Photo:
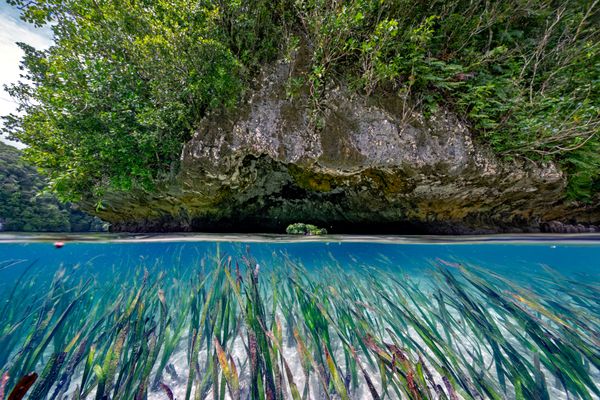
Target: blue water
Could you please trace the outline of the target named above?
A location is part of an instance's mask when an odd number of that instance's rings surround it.
[[[542,270],[543,266],[548,266],[574,279],[600,281],[600,242],[501,242],[485,243],[477,242],[443,243],[399,243],[328,241],[309,242],[245,241],[241,241],[222,242],[200,241],[129,241],[117,243],[105,242],[67,242],[63,248],[56,249],[52,242],[0,243],[0,262],[11,260],[40,260],[44,270],[53,271],[61,265],[81,264],[97,272],[109,274],[113,267],[125,268],[142,265],[150,266],[158,262],[183,268],[195,265],[203,258],[215,254],[218,245],[222,254],[238,257],[249,252],[266,266],[285,255],[311,269],[335,264],[347,269],[357,264],[396,269],[411,273],[419,274],[440,260],[470,264],[487,268],[511,276],[535,273]],[[0,271],[0,288],[10,287],[12,278],[19,273],[19,266]]]
[[[352,342],[373,378],[374,390],[383,393],[390,379],[398,386],[384,398],[410,398],[413,389],[397,371],[401,364],[381,376],[381,365],[374,362],[395,341],[415,367],[423,357],[431,369],[446,362],[432,351],[446,345],[443,355],[453,352],[456,362],[438,368],[436,375],[424,386],[448,391],[443,398],[453,398],[443,378],[452,368],[452,386],[465,398],[483,398],[486,386],[501,398],[519,398],[513,382],[521,382],[524,398],[598,398],[600,375],[600,298],[600,241],[593,238],[558,240],[535,237],[514,239],[488,238],[449,241],[442,238],[376,238],[330,237],[316,241],[283,237],[178,237],[130,238],[70,236],[59,249],[53,244],[60,238],[0,237],[0,307],[7,315],[0,315],[0,347],[0,400],[23,374],[51,367],[52,354],[62,351],[75,367],[60,366],[68,381],[38,382],[32,389],[37,398],[72,398],[76,391],[81,398],[94,398],[99,385],[95,378],[82,378],[86,356],[93,360],[95,374],[106,362],[108,348],[114,348],[120,332],[127,336],[126,351],[117,364],[120,375],[139,379],[145,357],[133,356],[151,336],[170,335],[179,326],[184,328],[167,362],[183,379],[165,373],[156,376],[180,399],[200,389],[205,399],[217,387],[190,375],[190,354],[201,354],[196,367],[201,376],[212,373],[212,343],[216,337],[241,369],[248,366],[248,345],[241,346],[251,328],[242,316],[254,300],[252,277],[256,279],[266,316],[260,326],[275,331],[277,314],[286,327],[286,356],[299,383],[305,379],[292,332],[302,335],[327,381],[331,377],[321,355],[325,337],[331,337],[330,351],[353,399],[372,399],[361,374],[351,374],[352,362],[345,344]],[[130,398],[135,391],[117,378],[111,399]],[[318,379],[305,384],[313,398],[324,398]],[[156,385],[139,397],[151,400],[167,398]],[[251,385],[248,370],[239,374],[244,400]],[[195,332],[202,337],[199,353],[193,353],[192,338]],[[201,314],[207,320],[200,331],[191,327]],[[487,337],[495,330],[494,340],[502,351],[497,354]],[[164,311],[169,315],[168,329],[159,322]],[[510,370],[505,363],[517,362],[521,370]],[[129,315],[129,325],[118,323],[120,316]],[[53,334],[55,325],[58,337],[45,341],[41,338]],[[340,387],[330,386],[327,391],[337,396]],[[227,324],[217,323],[221,315],[229,315]],[[314,314],[326,311],[327,317],[320,321]],[[543,393],[539,392],[539,374],[543,374]],[[77,360],[73,348],[81,349],[83,357]],[[560,375],[576,368],[578,376]],[[357,318],[361,323],[349,324],[349,318]],[[314,327],[326,325],[316,336]],[[482,379],[475,387],[468,379]],[[236,280],[240,293],[231,291]],[[77,346],[66,349],[72,338]],[[554,359],[565,357],[553,367]]]

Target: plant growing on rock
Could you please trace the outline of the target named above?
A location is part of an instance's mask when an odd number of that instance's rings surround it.
[[[297,235],[310,235],[308,236],[317,235],[323,235],[327,234],[327,230],[324,228],[320,228],[314,225],[310,224],[299,223],[295,223],[289,225],[286,229],[286,234]]]
[[[91,0],[8,0],[21,9],[23,19],[39,25],[52,21],[56,44],[44,52],[23,44],[25,81],[7,88],[20,107],[21,114],[6,116],[4,132],[28,145],[27,157],[50,176],[50,188],[69,200],[89,197],[99,201],[106,190],[127,190],[135,186],[151,190],[156,181],[176,174],[181,149],[205,115],[237,105],[264,65],[287,57],[301,43],[307,52],[303,76],[290,76],[288,95],[294,97],[303,81],[319,115],[321,98],[330,90],[343,84],[366,96],[392,95],[401,99],[403,118],[413,111],[428,114],[440,106],[456,111],[479,137],[504,158],[526,158],[534,162],[556,161],[569,176],[569,193],[577,199],[592,200],[600,189],[600,1],[590,0],[559,2],[510,0],[501,2],[451,0],[421,3],[405,0],[300,0],[207,0],[203,1],[177,0],[114,3]]]

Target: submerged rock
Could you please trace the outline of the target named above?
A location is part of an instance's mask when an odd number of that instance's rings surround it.
[[[477,143],[466,125],[453,113],[443,109],[427,118],[394,97],[359,97],[341,87],[330,91],[320,104],[321,113],[315,114],[307,93],[301,93],[290,100],[286,93],[287,77],[300,73],[296,65],[280,64],[263,77],[245,105],[233,113],[207,117],[182,152],[180,173],[170,181],[161,183],[156,193],[136,192],[107,194],[104,209],[96,211],[101,218],[112,223],[112,229],[119,231],[283,231],[287,225],[299,220],[309,220],[334,232],[457,233],[539,231],[552,221],[587,225],[600,223],[599,205],[580,205],[565,198],[566,178],[553,162],[541,165],[526,161],[502,161],[485,146]]]

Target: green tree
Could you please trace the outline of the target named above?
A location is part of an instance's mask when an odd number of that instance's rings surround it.
[[[368,96],[398,96],[403,101],[406,118],[414,110],[427,114],[441,106],[456,111],[480,138],[504,158],[521,157],[537,162],[553,159],[569,174],[569,193],[578,199],[592,200],[599,191],[600,175],[600,0],[545,1],[436,0],[432,1],[385,0],[8,0],[22,11],[23,19],[39,25],[52,21],[56,44],[44,52],[22,44],[26,54],[22,64],[27,80],[7,88],[19,103],[21,114],[5,117],[5,132],[29,145],[25,156],[49,175],[49,186],[64,199],[101,199],[105,190],[126,190],[135,185],[151,190],[155,181],[176,173],[181,147],[188,140],[204,116],[228,107],[235,107],[263,65],[293,52],[300,43],[308,51],[309,73],[292,76],[292,87],[307,87],[318,115],[320,101],[330,87],[343,84]]]
[[[25,162],[22,158],[19,150],[0,141],[0,230],[9,231],[43,231],[66,232],[97,231],[106,230],[101,221],[84,213],[71,204],[64,204],[58,201],[54,195],[43,191],[46,181],[36,172],[35,168]]]
[[[51,187],[65,199],[78,200],[84,193],[99,196],[105,188],[129,189],[134,183],[151,189],[153,180],[170,169],[178,157],[181,145],[190,135],[197,121],[211,109],[235,104],[241,91],[240,65],[229,49],[219,41],[215,23],[220,18],[217,5],[187,0],[149,2],[77,0],[69,1],[11,2],[23,8],[24,19],[39,24],[56,20],[53,27],[55,44],[47,51],[38,51],[25,44],[19,44],[26,53],[23,63],[27,83],[19,83],[8,88],[9,93],[20,102],[21,115],[11,115],[6,120],[6,130],[14,137],[29,145],[25,156],[49,174]]]

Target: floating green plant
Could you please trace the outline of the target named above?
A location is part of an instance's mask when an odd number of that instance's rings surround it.
[[[316,235],[326,235],[328,231],[324,228],[320,228],[314,225],[310,224],[299,223],[295,223],[289,225],[286,229],[286,234],[299,235],[307,235],[311,236]]]

